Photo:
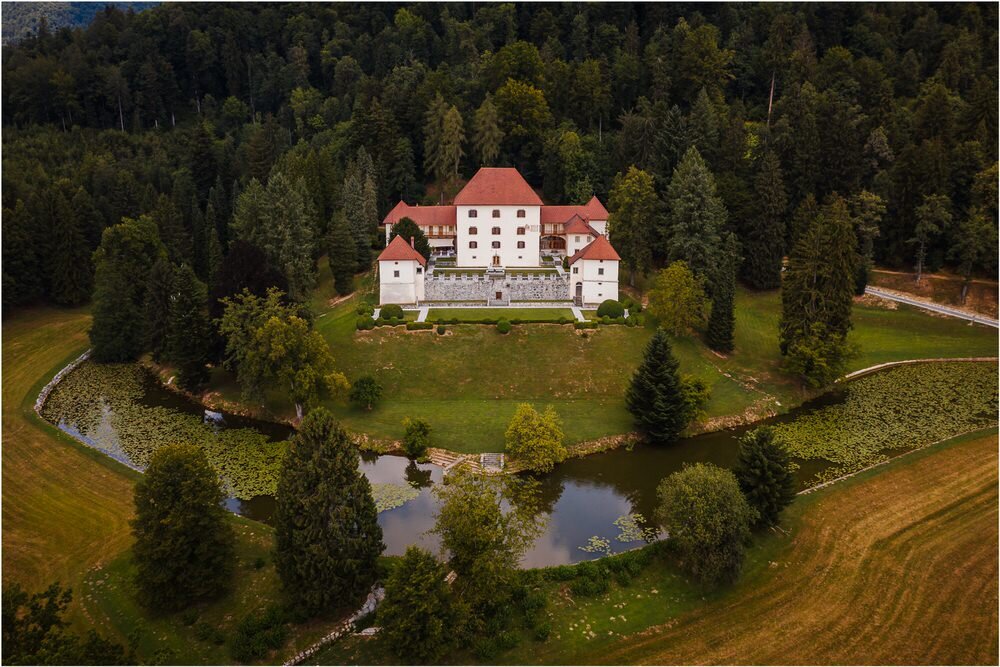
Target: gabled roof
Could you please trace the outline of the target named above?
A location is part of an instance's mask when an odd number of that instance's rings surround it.
[[[543,202],[515,168],[482,167],[456,196],[453,203],[458,206],[479,205],[513,205],[542,206]]]
[[[567,222],[573,215],[578,215],[588,222],[594,220],[607,221],[609,212],[595,195],[586,205],[572,205],[542,206],[539,220],[543,224],[555,224]]]
[[[584,207],[586,213],[586,217],[592,220],[607,220],[609,215],[608,211],[601,201],[594,195]]]
[[[619,261],[620,257],[605,236],[599,235],[595,240],[573,255],[568,261],[570,265],[581,259],[594,260],[608,260]]]
[[[382,225],[393,225],[405,217],[409,217],[419,226],[424,227],[434,225],[452,226],[456,224],[456,208],[452,206],[411,206],[401,201],[383,218]]]
[[[599,233],[583,218],[580,215],[576,214],[564,224],[564,234],[589,234],[593,236],[599,236]]]
[[[408,241],[397,235],[390,242],[380,254],[377,261],[418,261],[422,266],[426,264],[426,259],[417,251],[412,247]]]

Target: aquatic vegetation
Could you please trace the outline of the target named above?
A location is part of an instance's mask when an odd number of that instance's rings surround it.
[[[142,404],[147,373],[136,364],[100,364],[85,362],[67,376],[52,392],[42,411],[43,417],[85,439],[90,445],[139,470],[145,469],[154,451],[166,444],[189,443],[203,447],[211,465],[219,474],[227,494],[242,499],[274,494],[287,443],[274,441],[250,428],[221,429],[197,416],[167,406]]]
[[[377,483],[372,485],[372,493],[378,513],[397,508],[413,500],[419,496],[420,492],[418,488],[410,484]]]
[[[611,545],[610,540],[597,536],[593,536],[589,538],[587,545],[578,547],[579,550],[589,553],[598,553],[606,555],[611,555]]]
[[[997,367],[994,363],[953,362],[920,364],[902,366],[861,378],[849,384],[846,399],[841,403],[821,408],[775,427],[776,438],[787,446],[794,457],[805,459],[824,459],[837,464],[817,475],[815,481],[820,482],[856,471],[885,459],[895,450],[918,448],[961,433],[997,425],[998,391]]]
[[[651,542],[655,540],[657,536],[657,531],[655,527],[647,526],[645,517],[639,513],[631,513],[633,514],[624,515],[616,519],[613,523],[620,531],[616,538],[617,541],[627,543],[640,540]]]

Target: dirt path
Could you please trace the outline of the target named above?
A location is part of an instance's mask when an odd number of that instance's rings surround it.
[[[604,653],[583,658],[606,664],[996,664],[998,645],[998,540],[997,439],[995,435],[951,445],[868,478],[850,482],[823,496],[805,510],[790,547],[765,575],[738,587],[733,594],[675,622],[626,638]]]

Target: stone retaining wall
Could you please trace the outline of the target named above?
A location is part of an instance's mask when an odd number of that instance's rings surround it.
[[[76,359],[61,370],[44,386],[36,400],[34,407],[35,412],[40,416],[45,403],[52,390],[59,384],[64,377],[78,366],[89,358],[92,351],[88,349]]]
[[[569,286],[566,277],[553,274],[544,276],[538,275],[506,276],[501,279],[493,279],[482,276],[474,278],[460,278],[443,275],[426,277],[425,282],[425,301],[447,301],[486,302],[499,291],[503,293],[504,301],[563,301],[569,299]]]

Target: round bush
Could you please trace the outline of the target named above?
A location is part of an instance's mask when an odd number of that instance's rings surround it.
[[[602,302],[598,308],[597,313],[599,317],[617,318],[623,316],[624,312],[624,308],[620,302],[612,299],[609,299]]]
[[[374,312],[374,306],[366,303],[362,303],[357,306],[356,310],[356,314],[363,316],[366,315],[371,316]]]
[[[504,319],[502,319],[497,322],[497,329],[501,334],[505,334],[509,333],[512,327],[510,322]]]
[[[439,324],[436,330],[438,335],[444,335],[446,330],[444,325]]]
[[[364,315],[357,318],[356,327],[359,330],[370,330],[374,328],[376,324],[374,319],[369,315]]]
[[[401,306],[397,304],[389,304],[382,307],[380,313],[380,317],[387,319],[402,319],[404,315]]]

